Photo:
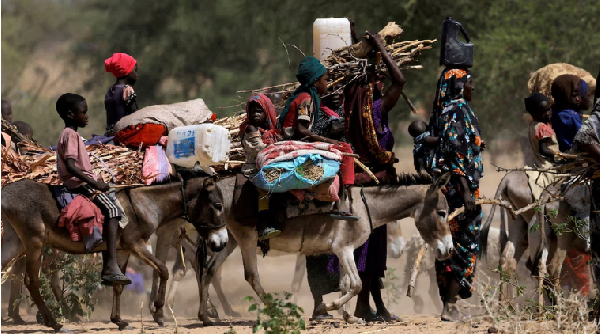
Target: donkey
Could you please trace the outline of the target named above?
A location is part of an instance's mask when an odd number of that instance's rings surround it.
[[[529,248],[530,257],[528,261],[528,267],[535,275],[537,270],[536,263],[542,259],[542,265],[546,267],[545,258],[549,259],[548,266],[548,273],[551,281],[555,288],[560,288],[559,281],[563,263],[566,257],[567,250],[574,247],[585,253],[586,247],[586,241],[579,238],[573,233],[563,233],[559,235],[552,233],[551,225],[568,222],[568,228],[573,231],[577,228],[567,218],[572,210],[566,201],[546,203],[541,213],[533,208],[524,212],[514,221],[509,214],[508,223],[508,236],[506,232],[505,210],[501,208],[500,245],[500,265],[502,270],[509,275],[513,275],[519,262],[525,251]],[[503,176],[494,198],[508,201],[516,209],[521,209],[534,203],[534,196],[528,184],[528,175],[522,171],[512,171]],[[482,237],[480,250],[482,254],[486,254],[487,244],[487,238],[495,211],[496,205],[494,205],[481,231]],[[555,209],[559,215],[544,220],[543,213]],[[534,216],[537,224],[544,224],[544,228],[538,228],[534,233],[531,228]],[[542,242],[543,238],[549,242]]]
[[[436,257],[441,260],[449,258],[453,250],[452,239],[447,221],[448,205],[441,189],[449,179],[449,174],[441,178],[434,184],[428,175],[401,175],[399,184],[394,186],[354,187],[349,189],[350,204],[353,212],[361,218],[354,222],[333,220],[328,214],[318,214],[293,218],[286,222],[286,227],[280,236],[270,240],[270,249],[292,253],[310,255],[333,253],[339,257],[342,270],[340,281],[340,288],[343,295],[331,303],[321,304],[320,308],[327,311],[338,309],[360,292],[362,286],[354,260],[354,249],[363,244],[373,229],[390,222],[411,216],[415,217],[416,225],[424,240],[436,250]],[[260,298],[264,298],[265,293],[260,283],[256,254],[257,236],[254,227],[245,225],[235,220],[232,210],[238,203],[234,203],[235,178],[226,178],[217,183],[222,190],[228,229],[241,248],[245,272],[245,278]],[[207,265],[206,273],[202,278],[202,283],[199,318],[206,324],[211,323],[206,314],[206,305],[208,286],[221,265],[237,246],[230,241],[223,250],[213,255]]]
[[[185,182],[185,191],[181,191],[182,184],[178,183],[129,189],[118,192],[117,196],[129,220],[128,224],[120,233],[118,244],[118,262],[124,272],[130,254],[133,254],[157,270],[160,278],[159,296],[153,300],[156,307],[154,318],[161,326],[164,322],[163,309],[169,272],[166,266],[154,257],[146,247],[146,242],[158,227],[165,227],[183,214],[184,203],[191,204],[190,218],[202,237],[209,241],[210,247],[213,251],[218,251],[226,245],[228,238],[223,215],[222,195],[213,178],[194,178]],[[2,269],[4,270],[22,254],[26,255],[26,268],[25,283],[46,325],[58,331],[62,327],[54,318],[41,296],[39,289],[40,280],[38,275],[41,265],[41,255],[44,245],[73,254],[84,254],[83,243],[71,241],[66,230],[58,227],[56,223],[60,213],[50,190],[47,185],[28,180],[22,180],[5,186],[2,190],[1,209],[2,221],[9,224],[19,238],[14,240],[5,240],[2,244]],[[113,308],[110,320],[122,330],[129,325],[120,318],[120,296],[124,285],[113,285]],[[93,251],[98,252],[106,249],[104,242]]]
[[[186,275],[188,268],[184,263],[189,263],[196,272],[198,269],[196,255],[196,248],[191,241],[197,239],[192,235],[188,235],[187,238],[182,237],[179,229],[174,235],[180,244],[172,244],[177,250],[176,260],[173,265],[172,272],[173,277],[170,281],[169,288],[167,295],[167,305],[173,306],[175,297],[180,280]],[[387,235],[388,253],[388,257],[395,258],[399,258],[403,253],[406,243],[404,239],[399,221],[388,223]],[[291,291],[295,299],[300,290],[302,282],[306,272],[306,258],[304,254],[298,254],[296,261],[293,278],[291,286]],[[221,287],[221,267],[215,274],[211,283],[227,316],[240,317],[239,313],[233,311]],[[218,318],[218,314],[215,306],[211,303],[209,298],[207,305],[210,317]],[[165,234],[158,235],[157,244],[168,242],[169,235]],[[270,256],[277,256],[283,253],[276,251],[272,251],[267,254]],[[153,287],[157,285],[159,281],[153,280]],[[180,245],[184,251],[178,250]],[[201,289],[200,282],[197,288]],[[232,237],[229,242],[232,242]]]

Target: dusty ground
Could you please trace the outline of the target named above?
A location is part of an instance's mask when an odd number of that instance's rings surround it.
[[[417,284],[416,295],[420,295],[426,304],[420,314],[415,314],[414,301],[405,296],[405,288],[402,284],[403,270],[407,261],[404,255],[399,259],[388,259],[388,267],[396,269],[396,274],[401,277],[395,284],[402,289],[400,300],[394,304],[389,304],[390,311],[400,316],[403,321],[392,325],[376,325],[368,326],[345,325],[340,314],[333,312],[336,317],[334,322],[317,326],[308,325],[307,333],[367,333],[384,332],[455,333],[487,333],[490,324],[476,322],[470,323],[442,323],[439,319],[441,304],[438,296],[429,297],[430,279],[425,275],[420,275]],[[223,284],[224,290],[234,310],[242,314],[244,320],[234,319],[232,323],[236,333],[251,333],[253,315],[247,311],[248,304],[243,297],[255,295],[244,279],[241,255],[238,248],[223,265]],[[220,326],[202,327],[196,317],[199,304],[196,283],[193,275],[190,271],[180,285],[173,310],[179,321],[179,333],[195,332],[210,333],[225,333],[229,328],[229,321],[222,316]],[[259,269],[263,286],[267,291],[274,292],[290,291],[296,255],[284,255],[277,257],[268,257],[259,259]],[[175,322],[169,321],[164,328],[157,327],[151,320],[144,296],[125,295],[122,306],[123,318],[129,322],[133,329],[122,333],[140,333],[142,326],[140,322],[140,303],[144,302],[143,310],[144,331],[151,333],[175,333]],[[108,322],[110,311],[111,294],[103,290],[98,295],[100,299],[90,321],[64,325],[70,330],[93,333],[108,333],[116,330],[116,326]],[[23,306],[21,312],[28,324],[24,326],[15,326],[3,320],[1,331],[7,333],[26,333],[51,332],[47,328],[35,324],[34,311],[28,314]],[[482,184],[482,195],[492,198],[503,174],[499,173],[489,164],[490,160],[486,155],[486,174]],[[312,300],[305,276],[298,297],[298,305],[304,308],[307,318],[312,311]],[[503,167],[514,167],[522,165],[522,158],[518,156],[497,158]],[[407,240],[416,230],[412,221],[408,219],[402,227]],[[2,319],[6,318],[6,289],[2,289]],[[399,170],[412,171],[412,160],[405,159],[405,163],[399,165]],[[410,148],[397,153],[402,157],[410,156]],[[332,300],[337,294],[326,295],[326,301]],[[351,300],[349,307],[353,312],[355,300]],[[222,313],[218,300],[214,297],[218,310]],[[474,299],[469,303],[476,304],[478,300]],[[387,291],[383,290],[385,300]],[[211,296],[215,295],[211,287]],[[145,282],[148,288],[150,282]]]

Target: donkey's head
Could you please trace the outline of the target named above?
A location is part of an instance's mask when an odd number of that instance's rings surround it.
[[[453,243],[447,219],[449,212],[449,206],[441,190],[449,180],[451,175],[448,173],[440,178],[427,189],[424,201],[418,206],[415,212],[415,224],[423,240],[435,249],[436,259],[441,260],[449,258],[453,251]]]
[[[225,223],[225,217],[222,194],[217,184],[215,177],[209,177],[204,180],[202,189],[198,195],[197,199],[191,208],[189,218],[201,237],[205,240],[207,240],[212,251],[217,252],[224,248],[228,240],[228,235]]]

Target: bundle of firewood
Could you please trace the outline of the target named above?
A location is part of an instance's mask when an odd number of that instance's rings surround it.
[[[329,86],[339,83],[344,86],[354,81],[366,78],[368,67],[372,67],[378,72],[383,73],[387,73],[386,67],[379,56],[369,60],[372,48],[368,41],[364,40],[356,44],[344,47],[333,51],[331,55],[322,62],[328,69],[328,76]],[[417,61],[417,56],[419,56],[423,50],[431,49],[435,40],[395,41],[403,33],[403,29],[394,22],[391,22],[378,33],[381,36],[388,53],[400,68],[405,69],[418,69],[423,67],[420,65],[414,65]],[[283,108],[287,99],[298,86],[298,83],[287,83],[279,85],[251,90],[238,91],[237,94],[244,94],[263,93],[272,97],[276,94],[280,94],[282,99],[273,102],[277,108]]]
[[[142,168],[144,152],[111,145],[95,144],[87,147],[94,173],[107,183],[113,182],[120,185],[139,185],[143,184]],[[31,153],[38,152],[34,154],[19,154],[2,147],[2,187],[9,183],[18,181],[22,179],[31,179],[37,182],[56,185],[61,184],[57,172],[56,152],[36,146],[26,144],[21,146],[21,150]]]
[[[229,161],[223,165],[213,166],[214,170],[220,173],[235,171],[241,167],[245,161],[245,153],[241,143],[241,139],[239,131],[239,128],[246,117],[245,113],[240,115],[227,117],[216,120],[214,124],[220,125],[228,129],[231,137],[231,146],[229,154]]]

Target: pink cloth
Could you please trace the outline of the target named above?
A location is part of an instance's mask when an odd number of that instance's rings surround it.
[[[320,109],[322,111],[328,116],[326,117],[339,117],[339,115],[331,109],[329,107],[322,105]]]
[[[113,55],[105,60],[105,68],[106,72],[110,72],[117,78],[125,76],[132,72],[136,64],[136,60],[131,56],[125,53],[114,53]]]
[[[57,147],[57,171],[60,179],[68,189],[74,189],[84,184],[85,182],[67,172],[66,163],[68,159],[75,159],[75,166],[81,170],[86,175],[95,180],[97,180],[97,176],[93,173],[88,153],[87,153],[85,145],[80,135],[74,130],[70,128],[65,128],[60,135]]]
[[[71,240],[75,242],[82,241],[82,235],[92,235],[94,227],[98,227],[101,233],[104,217],[100,210],[91,200],[84,196],[78,195],[62,210],[59,218],[58,225],[60,227],[67,227]]]
[[[169,163],[167,159],[164,147],[159,145],[154,145],[146,148],[144,157],[142,170],[144,182],[147,186],[156,182],[161,182],[168,178],[169,174]]]

